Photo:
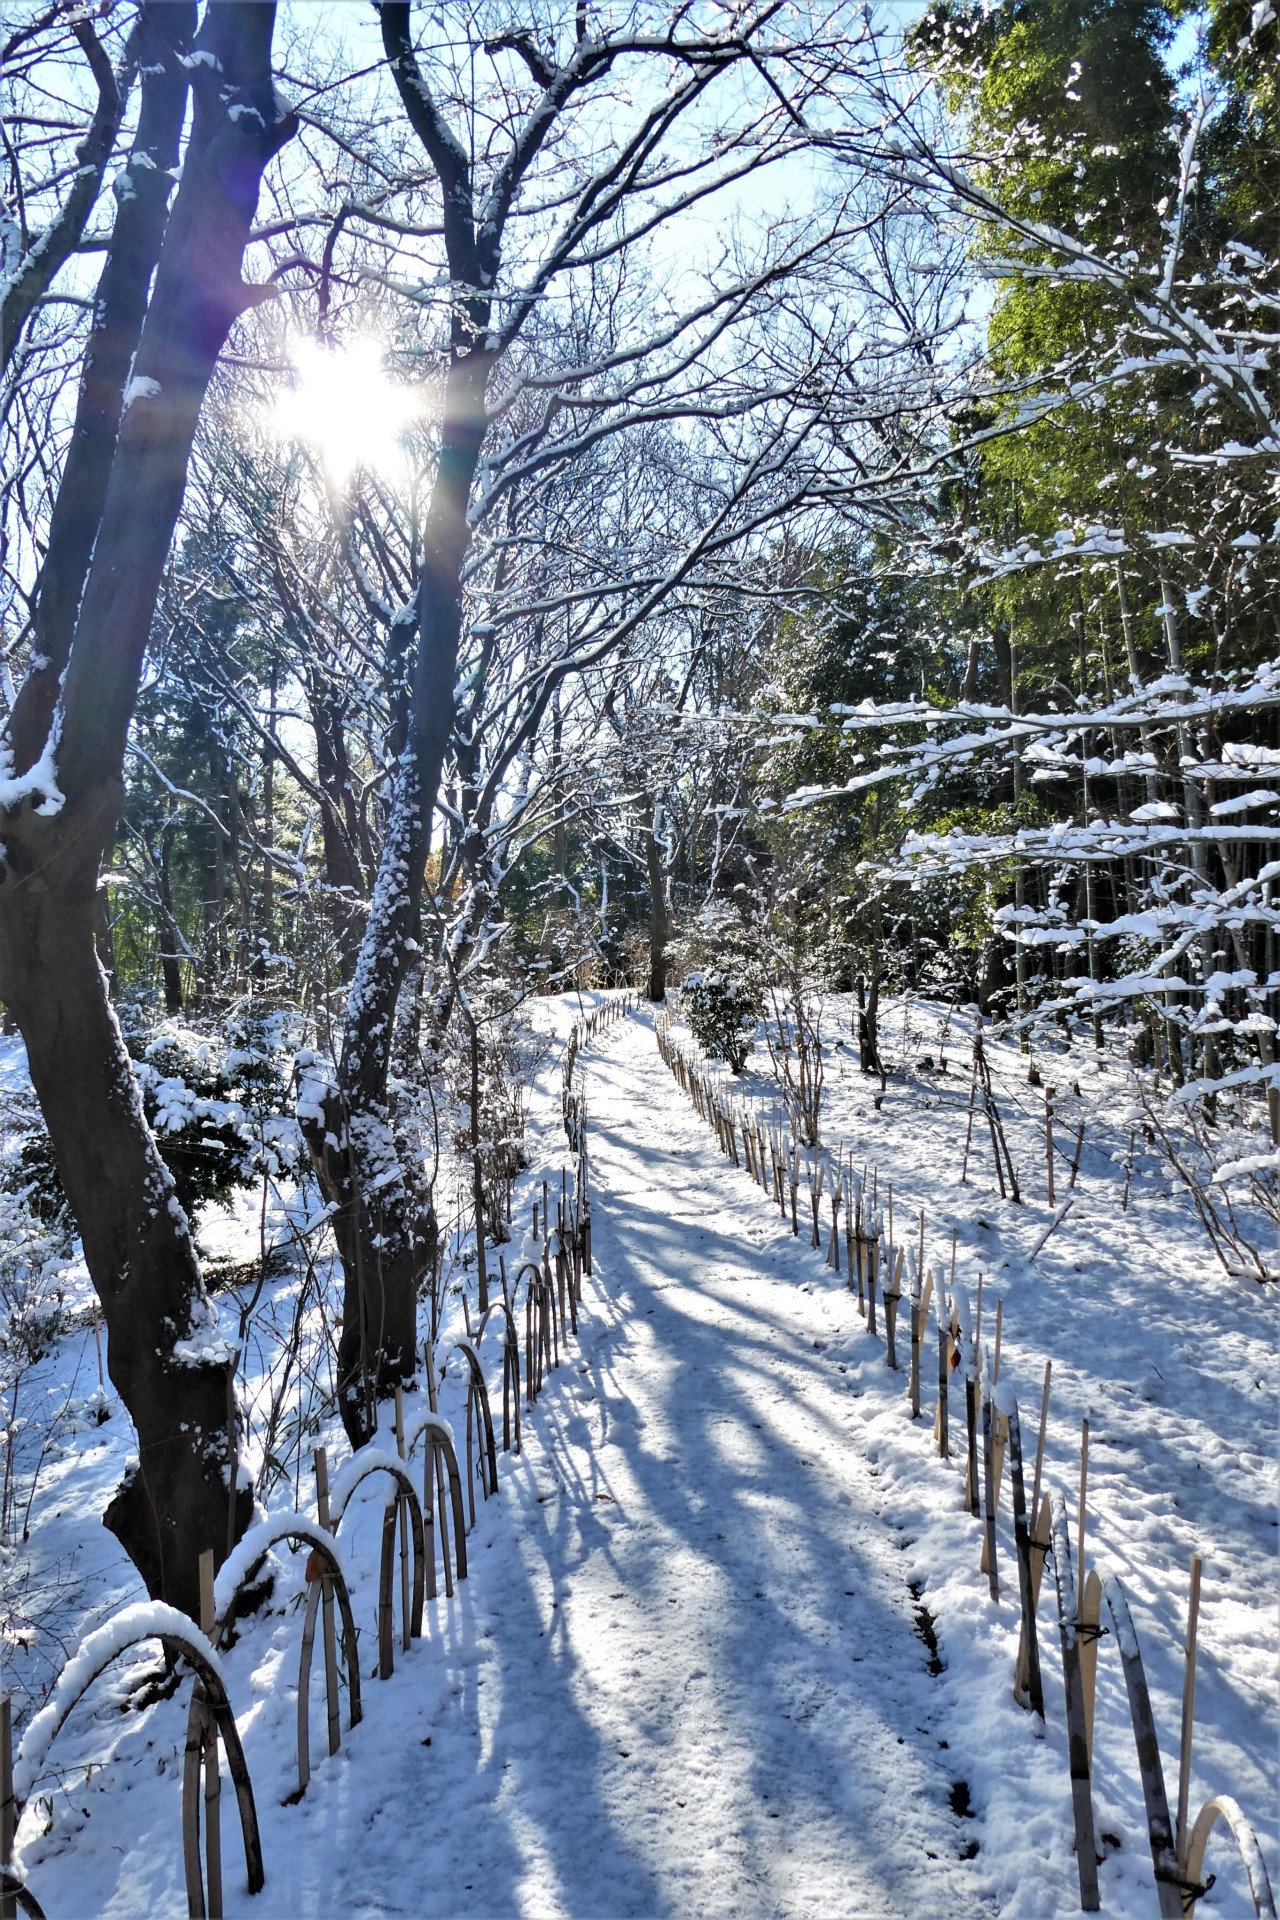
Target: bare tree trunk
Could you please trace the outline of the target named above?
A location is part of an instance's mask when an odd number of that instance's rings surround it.
[[[316,776],[320,797],[320,817],[326,881],[329,891],[329,912],[337,945],[341,981],[349,983],[359,954],[361,904],[366,891],[366,880],[360,864],[351,773],[338,703],[317,679],[308,679],[307,694],[316,744]]]
[[[149,1129],[94,947],[99,867],[122,811],[124,750],[165,560],[182,500],[192,440],[205,391],[231,324],[256,295],[239,277],[264,165],[294,129],[276,105],[271,73],[272,5],[228,0],[208,10],[197,46],[209,59],[169,70],[190,75],[196,106],[179,192],[166,231],[141,332],[62,681],[60,732],[42,730],[48,690],[39,668],[25,686],[14,719],[31,793],[4,811],[0,879],[0,991],[19,1019],[33,1079],[106,1322],[109,1370],[138,1432],[139,1462],[108,1508],[107,1520],[155,1595],[198,1615],[198,1556],[208,1546],[221,1558],[252,1510],[248,1485],[230,1495],[225,1475],[228,1418],[234,1416],[234,1353],[211,1337],[212,1320],[188,1227]],[[186,9],[159,7],[151,18],[180,24]],[[46,563],[42,592],[61,592]],[[69,542],[67,565],[80,564]]]
[[[650,824],[646,826],[643,838],[649,889],[649,999],[657,1004],[665,1000],[667,977],[666,949],[671,935],[671,917],[666,895],[666,879],[662,847],[656,836],[656,809],[650,809]]]
[[[422,1181],[399,1153],[387,1100],[387,1081],[399,993],[420,948],[423,893],[431,824],[453,719],[455,674],[461,625],[461,572],[468,541],[466,510],[484,430],[485,359],[476,353],[457,360],[449,373],[440,458],[426,521],[409,734],[395,777],[391,812],[347,1006],[336,1086],[322,1111],[303,1120],[312,1160],[327,1200],[335,1207],[334,1226],[344,1273],[344,1300],[338,1359],[339,1411],[352,1446],[362,1445],[375,1431],[375,1400],[410,1378],[416,1368],[416,1290],[434,1255],[434,1223]]]

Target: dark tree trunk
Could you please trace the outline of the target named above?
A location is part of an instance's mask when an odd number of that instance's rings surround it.
[[[329,913],[337,948],[341,981],[350,982],[359,953],[362,909],[367,885],[357,850],[359,841],[351,773],[338,701],[317,679],[310,679],[307,692],[316,744],[316,779],[320,797],[320,817]]]
[[[428,1193],[398,1150],[386,1086],[399,994],[420,948],[423,892],[431,824],[453,720],[454,688],[461,624],[461,573],[468,542],[466,511],[484,429],[485,360],[476,353],[454,363],[449,376],[438,469],[425,525],[408,740],[396,771],[391,812],[347,1006],[336,1087],[324,1103],[322,1122],[313,1114],[303,1120],[312,1160],[325,1197],[335,1209],[333,1223],[344,1275],[344,1300],[338,1359],[339,1408],[348,1437],[357,1448],[375,1431],[375,1402],[415,1373],[417,1285],[433,1259],[434,1226]]]
[[[879,1002],[882,975],[878,970],[871,973],[869,991],[864,976],[859,976],[856,982],[858,1039],[860,1070],[865,1073],[876,1073],[884,1076],[878,1044],[878,1024]]]
[[[170,823],[163,832],[156,857],[158,930],[163,944],[159,954],[166,1014],[177,1015],[183,1011],[184,999],[182,979],[183,944],[173,905],[171,878],[172,828]]]
[[[644,831],[644,846],[649,887],[649,973],[648,996],[652,1002],[659,1003],[665,1000],[667,977],[666,949],[671,935],[670,914],[666,898],[666,882],[662,848],[655,834],[651,812],[650,823]]]
[[[293,129],[277,112],[271,78],[272,5],[228,0],[208,13],[198,42],[212,59],[191,69],[196,108],[179,191],[165,236],[134,364],[132,401],[122,415],[63,682],[60,735],[41,740],[38,718],[45,692],[38,677],[20,695],[29,742],[30,792],[2,817],[5,863],[0,872],[0,992],[18,1017],[36,1089],[106,1322],[110,1373],[138,1432],[139,1462],[110,1505],[106,1518],[153,1594],[198,1615],[198,1555],[211,1546],[219,1559],[250,1516],[251,1491],[243,1485],[231,1501],[225,1475],[235,1356],[209,1337],[212,1320],[187,1224],[149,1130],[94,947],[99,867],[122,811],[124,750],[164,563],[182,500],[190,448],[205,391],[230,325],[254,296],[239,277],[264,165]]]
[[[228,1499],[224,1477],[232,1374],[228,1356],[211,1347],[203,1325],[208,1314],[191,1237],[144,1119],[127,1052],[105,993],[93,941],[97,860],[77,863],[73,824],[65,832],[40,835],[45,872],[56,871],[58,884],[31,898],[20,923],[9,913],[0,914],[0,976],[27,1046],[32,1078],[84,1244],[85,1259],[101,1301],[108,1336],[107,1367],[137,1432],[139,1465],[126,1478],[107,1510],[106,1521],[129,1553],[152,1594],[198,1614],[197,1555],[211,1546],[220,1561],[228,1545]],[[237,1536],[251,1516],[251,1488],[238,1488],[234,1528]]]
[[[119,430],[124,390],[144,321],[150,284],[166,229],[169,199],[187,106],[188,73],[182,62],[196,30],[195,0],[170,0],[168,4],[143,8],[135,32],[143,73],[137,132],[117,190],[118,206],[110,248],[99,279],[66,465],[51,516],[49,542],[37,582],[34,615],[34,651],[41,661],[24,684],[13,722],[14,761],[21,771],[34,763],[47,737],[107,491]]]

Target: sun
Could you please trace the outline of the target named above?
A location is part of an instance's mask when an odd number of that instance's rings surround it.
[[[273,427],[282,437],[307,443],[319,452],[331,481],[344,486],[358,469],[391,477],[405,465],[405,432],[417,416],[416,395],[388,379],[382,345],[368,336],[358,336],[333,347],[313,340],[299,341],[289,354],[295,370],[295,381],[277,400],[272,414]]]

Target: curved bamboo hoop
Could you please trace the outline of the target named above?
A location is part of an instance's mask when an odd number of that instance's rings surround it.
[[[386,1474],[394,1483],[384,1511],[379,1590],[379,1678],[388,1678],[393,1671],[395,1538],[397,1523],[402,1507],[409,1512],[413,1560],[413,1578],[411,1612],[404,1624],[403,1646],[407,1649],[410,1639],[421,1637],[425,1582],[425,1540],[423,1514],[413,1482],[402,1462],[389,1455],[371,1453],[365,1460],[357,1454],[344,1470],[353,1469],[332,1517],[332,1529],[336,1536],[356,1488],[376,1473]]]
[[[1215,1824],[1221,1819],[1228,1826],[1240,1852],[1257,1920],[1276,1920],[1276,1907],[1262,1854],[1254,1830],[1237,1803],[1230,1795],[1213,1796],[1204,1803],[1193,1825],[1187,1849],[1186,1878],[1193,1888],[1186,1908],[1187,1920],[1192,1920],[1199,1894],[1206,1890],[1201,1884],[1207,1845]]]
[[[184,1656],[197,1675],[192,1704],[202,1691],[200,1726],[206,1712],[211,1713],[225,1752],[239,1811],[249,1893],[260,1892],[265,1879],[259,1830],[251,1782],[236,1723],[211,1644],[195,1627],[186,1623],[177,1631],[160,1631],[153,1625],[143,1624],[118,1643],[110,1633],[110,1621],[103,1629],[103,1657],[91,1666],[67,1697],[58,1703],[55,1689],[52,1722],[40,1730],[39,1765],[83,1696],[121,1654],[146,1641],[158,1640],[170,1658]],[[182,1797],[183,1852],[190,1920],[205,1920],[206,1906],[200,1856],[198,1794],[203,1738],[197,1739],[193,1753],[189,1728]],[[19,1792],[15,1784],[14,1799],[19,1821],[29,1794]],[[91,1635],[82,1652],[90,1649],[95,1636]],[[28,1739],[42,1716],[28,1730]]]
[[[44,1911],[24,1881],[9,1867],[0,1867],[0,1892],[31,1920],[47,1920]]]
[[[405,1441],[406,1460],[410,1457],[417,1442],[425,1436],[429,1443],[424,1453],[422,1510],[425,1536],[430,1545],[425,1557],[427,1597],[433,1600],[437,1597],[435,1562],[436,1505],[433,1486],[434,1472],[437,1462],[442,1460],[448,1480],[454,1527],[454,1555],[458,1581],[467,1578],[467,1559],[461,1482],[453,1436],[447,1422],[436,1413],[427,1412],[420,1415]],[[453,1576],[450,1569],[448,1529],[445,1515],[442,1508],[439,1515],[441,1550],[447,1598],[453,1595]]]
[[[526,1260],[516,1272],[512,1286],[512,1300],[516,1299],[520,1283],[527,1274],[525,1307],[526,1329],[526,1359],[525,1378],[527,1403],[533,1405],[541,1390],[545,1374],[558,1360],[558,1337],[553,1361],[552,1337],[555,1330],[555,1294],[544,1265]]]
[[[350,1728],[354,1728],[363,1719],[356,1629],[346,1580],[337,1553],[321,1527],[313,1527],[295,1515],[262,1526],[261,1550],[248,1565],[225,1603],[215,1627],[216,1643],[223,1646],[239,1591],[253,1580],[268,1552],[277,1544],[304,1545],[325,1562],[325,1573],[313,1578],[308,1568],[308,1596],[300,1651],[297,1696],[297,1729],[298,1797],[305,1793],[310,1777],[309,1720],[309,1690],[317,1614],[326,1579],[336,1598],[342,1618],[343,1640],[346,1657]],[[338,1701],[329,1699],[330,1754],[338,1752]]]
[[[474,1528],[475,1523],[474,1482],[472,1441],[473,1425],[473,1408],[477,1411],[476,1426],[480,1452],[481,1483],[485,1499],[489,1499],[497,1489],[496,1443],[488,1392],[478,1351],[469,1339],[461,1338],[455,1341],[453,1350],[462,1353],[468,1365],[469,1374],[466,1413],[467,1476],[470,1524]]]
[[[499,1311],[503,1316],[505,1330],[503,1344],[503,1393],[504,1451],[521,1452],[519,1340],[514,1317],[505,1300],[493,1300],[481,1318],[475,1336],[475,1345],[478,1350],[490,1319]],[[511,1443],[512,1435],[511,1422],[514,1408],[514,1450]]]

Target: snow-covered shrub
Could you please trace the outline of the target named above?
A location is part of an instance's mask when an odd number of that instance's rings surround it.
[[[0,1191],[0,1546],[10,1545],[26,1533],[35,1478],[48,1441],[49,1425],[46,1397],[23,1392],[31,1369],[49,1353],[70,1323],[66,1284],[67,1243],[63,1232],[46,1227],[32,1212],[26,1191]]]
[[[232,1009],[219,1028],[173,1018],[150,1027],[128,1008],[121,1023],[142,1093],[146,1115],[174,1181],[178,1200],[190,1217],[208,1203],[227,1205],[234,1192],[264,1177],[301,1177],[307,1161],[290,1094],[293,1060],[291,1016],[247,1004]],[[66,1222],[66,1203],[48,1135],[41,1129],[29,1132],[19,1147],[19,1176],[28,1191],[32,1210],[43,1223]]]
[[[734,1074],[740,1073],[752,1048],[758,1015],[758,995],[745,981],[724,970],[696,970],[685,977],[682,990],[681,1007],[688,1024],[706,1055],[726,1062]]]
[[[753,936],[739,913],[724,901],[709,901],[697,918],[667,949],[668,958],[681,977],[681,1010],[698,1043],[709,1057],[724,1060],[734,1074],[740,1073],[752,1048],[763,999],[763,981]]]
[[[43,1357],[66,1329],[65,1274],[68,1247],[60,1234],[49,1229],[31,1210],[26,1192],[0,1192],[0,1383],[16,1368],[22,1369]]]

